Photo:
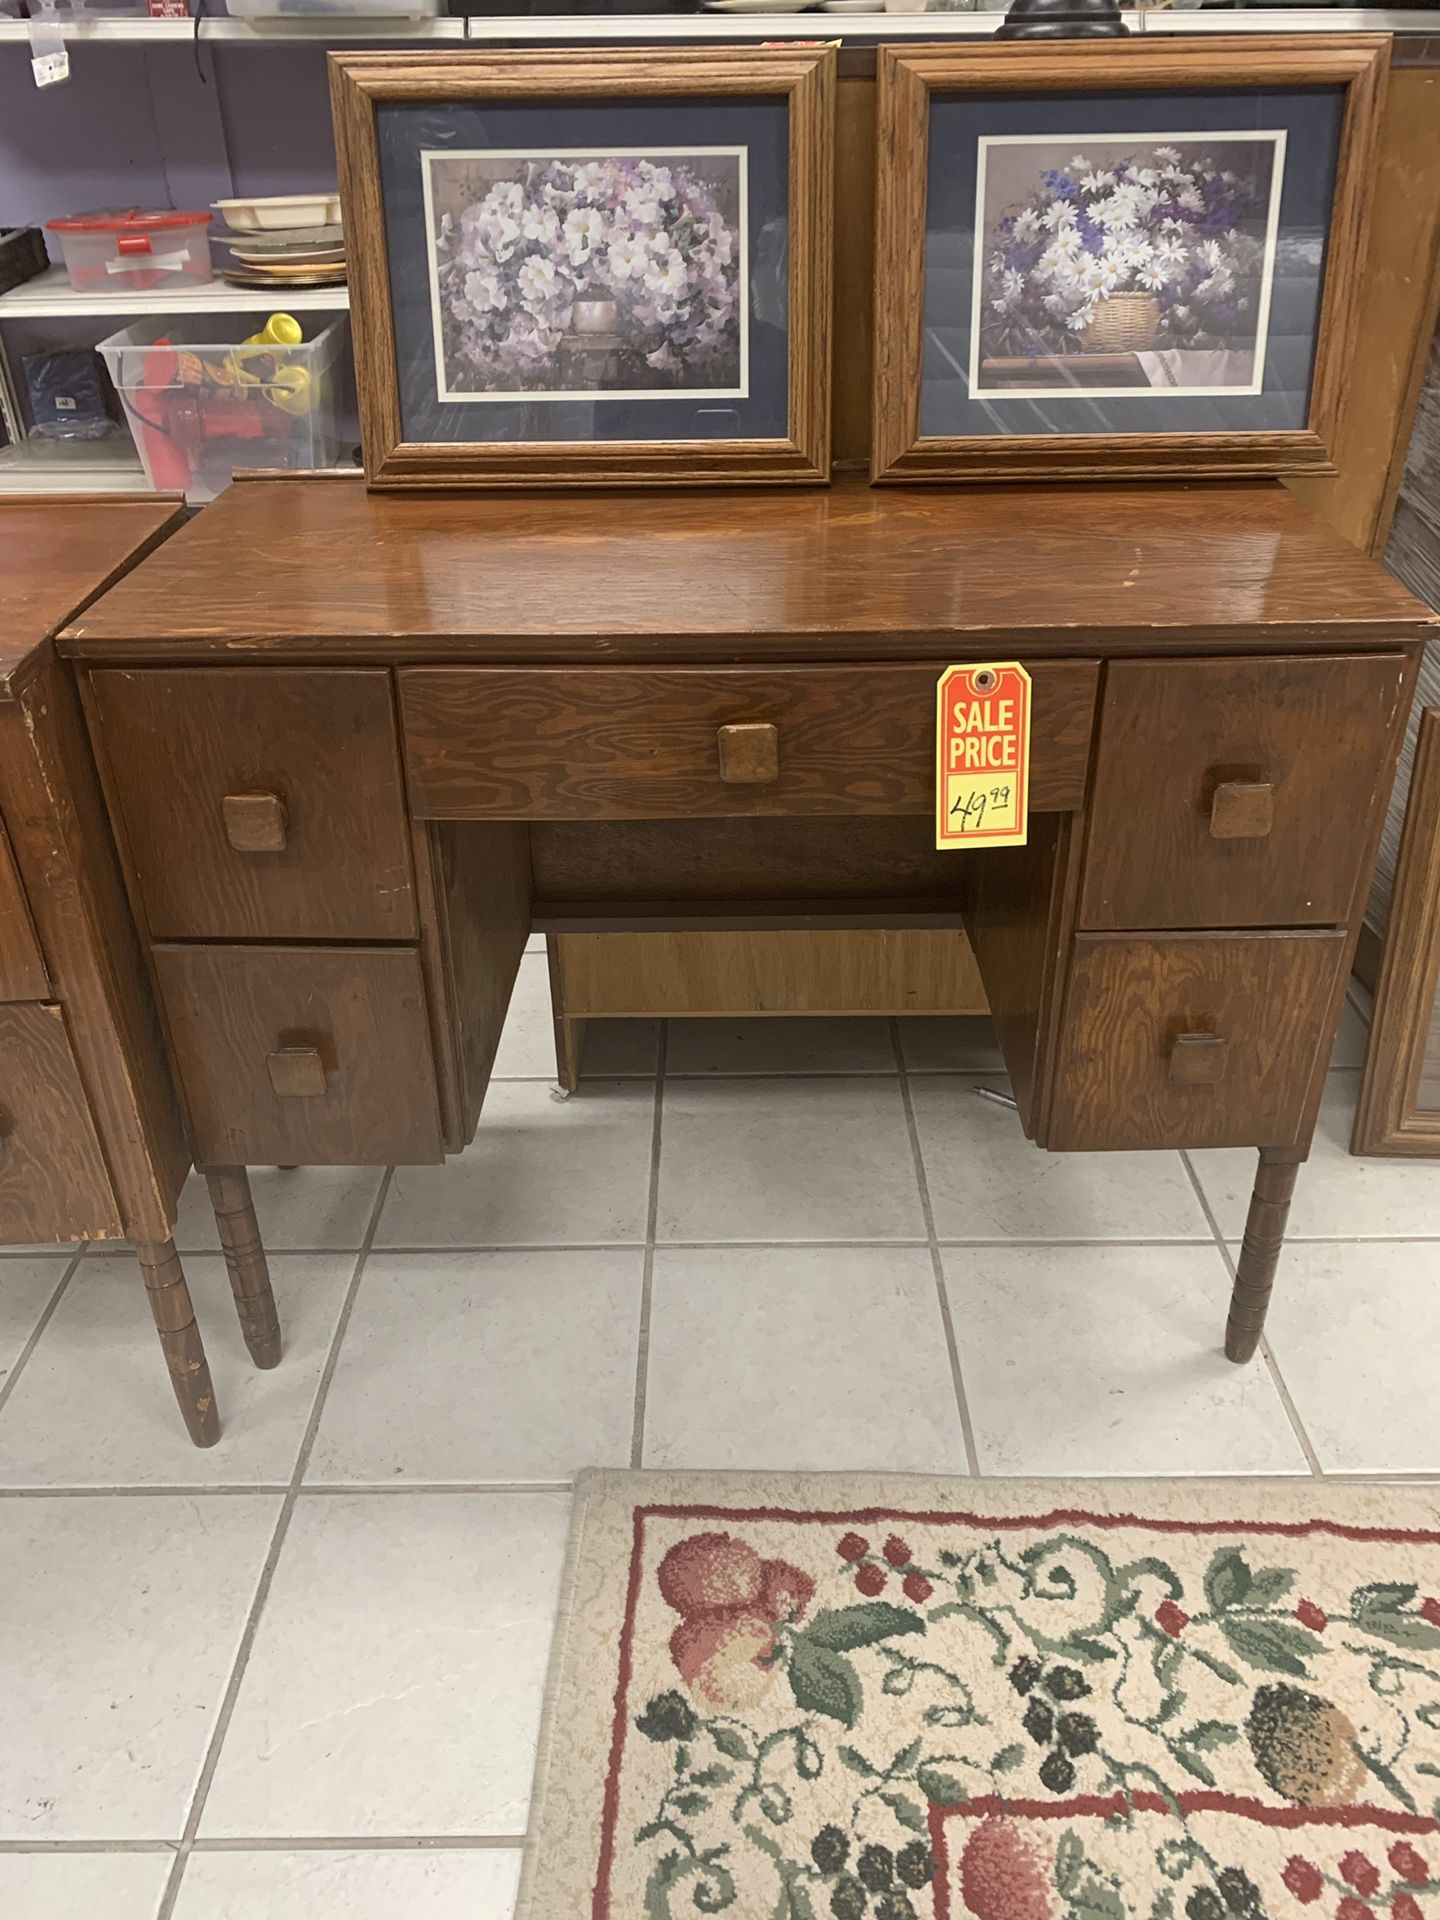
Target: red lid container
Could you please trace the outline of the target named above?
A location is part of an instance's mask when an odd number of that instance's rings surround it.
[[[51,220],[46,223],[47,230],[59,233],[119,234],[134,235],[211,223],[213,216],[209,211],[175,211],[146,212],[136,209],[106,210]]]
[[[46,230],[58,236],[73,289],[95,295],[150,291],[201,283],[212,278],[209,245],[210,211],[151,210],[103,209],[48,221]]]

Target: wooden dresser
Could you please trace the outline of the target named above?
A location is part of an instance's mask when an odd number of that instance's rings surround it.
[[[179,499],[12,499],[0,506],[0,1243],[131,1238],[182,1410],[196,1444],[209,1445],[220,1435],[214,1395],[184,1275],[172,1242],[178,1194],[191,1165],[142,952],[129,913],[74,684],[50,642],[56,629],[176,530],[183,518]],[[273,1366],[280,1356],[279,1331],[243,1168],[214,1171],[210,1188],[248,1343],[258,1365]],[[163,781],[163,768],[138,769],[146,780]]]
[[[1429,612],[1272,483],[883,492],[850,482],[808,493],[623,493],[546,499],[373,495],[345,479],[244,481],[71,623],[59,644],[75,666],[199,1164],[434,1162],[472,1136],[517,965],[530,929],[920,927],[968,930],[1027,1133],[1044,1150],[1251,1146],[1261,1157],[1226,1349],[1244,1361],[1258,1341],[1297,1165],[1306,1156]],[[1030,842],[1018,850],[936,852],[933,827],[934,687],[945,665],[1013,659],[1029,668],[1034,698]]]

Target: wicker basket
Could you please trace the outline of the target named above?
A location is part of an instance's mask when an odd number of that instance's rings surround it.
[[[1087,353],[1144,352],[1154,346],[1159,330],[1160,317],[1158,304],[1153,295],[1139,292],[1117,293],[1098,303],[1083,337],[1083,351]]]

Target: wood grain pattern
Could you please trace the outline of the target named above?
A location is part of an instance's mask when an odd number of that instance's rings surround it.
[[[441,1043],[453,1048],[458,1106],[456,1151],[474,1135],[521,959],[531,930],[531,860],[528,830],[522,825],[486,822],[456,826],[440,822],[427,827],[436,882],[434,927],[442,960],[440,989],[448,1015]]]
[[[997,41],[880,48],[877,61],[879,171],[877,188],[875,388],[871,471],[873,480],[978,480],[999,478],[1274,474],[1332,469],[1352,355],[1377,133],[1388,59],[1388,36],[1360,35],[1153,37],[1066,43]],[[997,93],[1233,89],[1338,85],[1346,90],[1307,426],[1297,432],[1096,435],[922,436],[919,429],[926,197],[931,96],[936,92]]]
[[[611,486],[710,481],[744,484],[825,481],[829,477],[831,287],[835,58],[831,48],[724,48],[531,50],[329,55],[331,96],[345,224],[351,241],[351,306],[367,476],[373,486],[386,488]],[[789,104],[789,388],[786,437],[725,441],[495,442],[468,444],[406,442],[402,427],[375,120],[377,108],[386,103],[675,97],[775,97]]]
[[[1391,746],[1408,687],[1406,657],[1400,654],[1319,659],[1115,663],[1106,671],[1080,923],[1088,928],[1347,924],[1377,808],[1382,812],[1391,774]],[[1217,789],[1230,782],[1268,785],[1273,791],[1273,826],[1261,837],[1215,837],[1211,815]]]
[[[1222,1146],[1305,1146],[1299,1134],[1317,1059],[1329,1059],[1346,943],[1343,932],[1138,936],[1083,933],[1076,938],[1068,985],[1047,1144],[1071,1151]],[[1224,1044],[1223,1071],[1213,1081],[1172,1072],[1177,1041],[1203,1033]]]
[[[1422,716],[1376,993],[1374,1014],[1351,1143],[1354,1153],[1432,1155],[1440,1151],[1440,1101],[1422,1098],[1420,1084],[1440,979],[1440,709],[1430,708]]]
[[[123,1230],[86,1097],[58,1005],[34,1004],[0,1007],[0,1243],[36,1243],[77,1239],[119,1237]]]
[[[394,939],[413,937],[416,925],[399,754],[388,675],[375,671],[314,673],[278,667],[262,674],[235,669],[98,673],[91,684],[94,712],[105,737],[112,787],[152,937]],[[277,851],[237,852],[230,829],[232,796],[249,793],[271,794],[287,814],[286,845]]]
[[[0,1001],[37,1000],[47,997],[49,985],[43,957],[38,945],[29,909],[4,826],[0,820]]]
[[[85,725],[72,679],[49,648],[33,653],[13,701],[0,701],[0,800],[55,994],[63,1004],[72,1047],[100,1139],[124,1231],[134,1240],[164,1240],[173,1231],[177,1198],[190,1162],[140,944],[127,902]]]
[[[585,935],[563,933],[549,942],[559,968],[559,1015],[564,1018],[881,1014],[968,1014],[987,1010],[970,943],[961,931],[859,931],[804,934],[756,932]]]
[[[1025,651],[1049,657],[1380,646],[1433,629],[1438,617],[1273,483],[877,490],[851,475],[814,492],[593,494],[576,513],[542,514],[524,497],[376,494],[345,480],[252,481],[230,488],[61,636],[62,652],[97,663],[261,660],[404,663],[792,665],[819,659],[960,661]],[[235,552],[264,556],[264,565],[236,568]]]
[[[0,700],[14,691],[33,653],[65,622],[79,612],[126,567],[133,565],[181,523],[183,502],[179,495],[130,498],[63,496],[7,496],[0,511],[0,536],[5,561],[0,573]]]
[[[398,675],[411,808],[423,818],[621,819],[799,814],[934,814],[934,692],[946,662],[931,665],[757,672],[727,669],[640,672],[597,667],[582,674],[531,669],[411,668]],[[1098,668],[1094,661],[1033,661],[1033,810],[1077,808],[1084,796]],[[727,774],[715,740],[738,723],[771,726],[779,739],[775,776],[746,784]]]
[[[414,949],[158,945],[152,951],[198,1164],[210,1169],[251,1164],[371,1165],[433,1163],[444,1157],[422,977]],[[268,1074],[269,1055],[286,1046],[315,1047],[327,1070],[324,1094],[302,1099],[276,1095]]]

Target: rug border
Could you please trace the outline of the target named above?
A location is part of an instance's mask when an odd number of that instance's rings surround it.
[[[783,1507],[784,1502],[755,1490],[804,1485],[812,1490],[831,1484],[854,1495],[825,1510],[855,1516],[874,1509],[913,1510],[927,1488],[932,1511],[939,1502],[966,1513],[1000,1505],[1031,1506],[1030,1522],[1082,1506],[1093,1519],[1109,1514],[1118,1523],[1153,1524],[1170,1516],[1136,1509],[1136,1503],[1150,1503],[1162,1510],[1175,1500],[1230,1510],[1208,1525],[1220,1528],[1288,1528],[1317,1521],[1374,1537],[1440,1536],[1440,1477],[1356,1481],[1297,1474],[1282,1476],[1144,1476],[1098,1479],[981,1477],[863,1471],[674,1470],[595,1467],[578,1472],[540,1717],[535,1764],[514,1920],[560,1920],[560,1916],[533,1911],[556,1746],[561,1693],[569,1668],[585,1548],[596,1513],[614,1502],[618,1516],[629,1518],[635,1510],[687,1506],[747,1510]],[[1376,1519],[1374,1507],[1405,1506],[1408,1526]],[[588,1890],[578,1892],[570,1909],[577,1918],[588,1911]],[[1292,1509],[1282,1518],[1266,1510]],[[1249,1505],[1248,1516],[1234,1510]]]

